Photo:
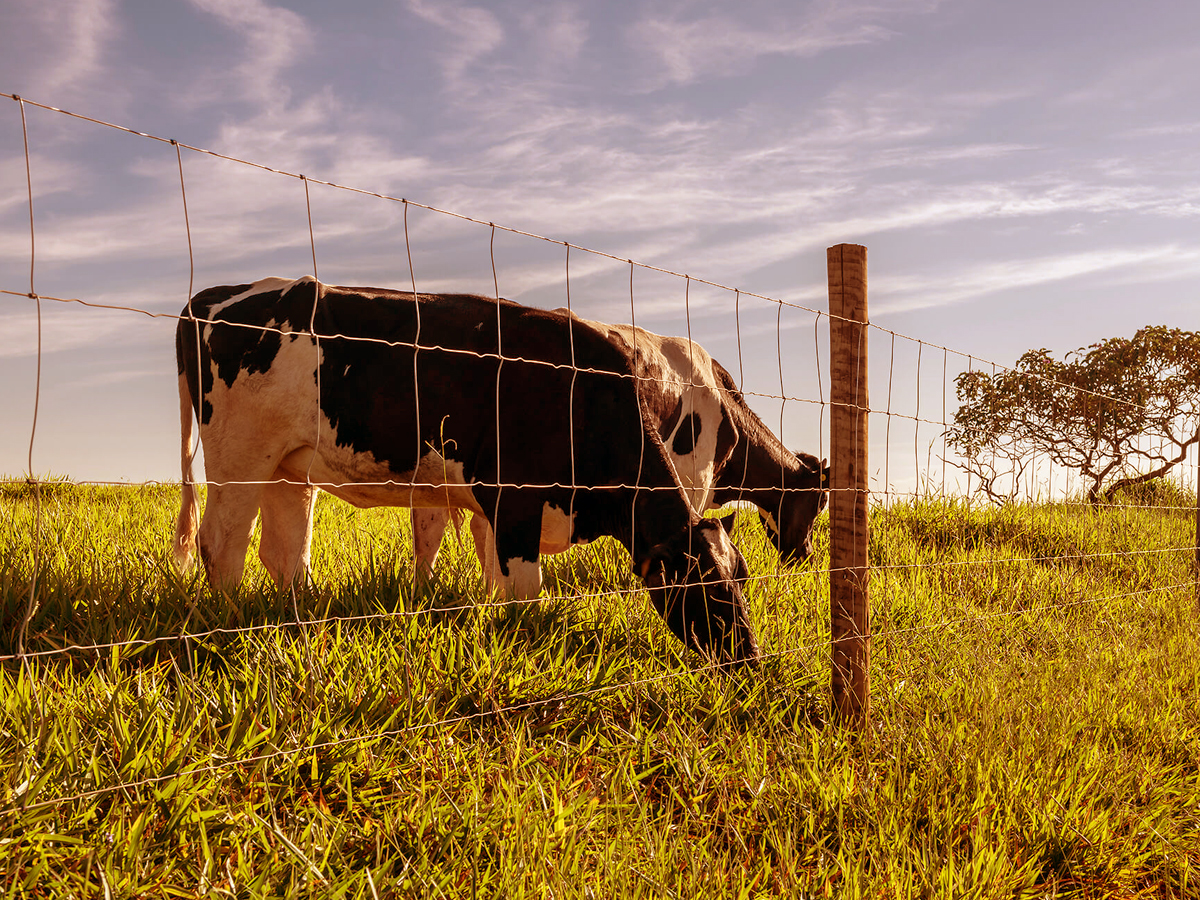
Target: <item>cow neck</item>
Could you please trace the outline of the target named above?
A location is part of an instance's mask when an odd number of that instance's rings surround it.
[[[633,514],[632,522],[627,522],[623,530],[625,535],[632,535],[632,540],[625,540],[623,535],[619,537],[629,550],[635,560],[641,559],[655,546],[684,531],[689,525],[698,520],[681,489],[676,486],[672,489],[644,489],[636,492],[636,498],[632,506]]]
[[[635,560],[642,559],[651,548],[680,533],[698,518],[676,478],[664,444],[647,421],[643,432],[644,450],[639,482],[643,489],[630,489],[632,495],[630,505],[625,509],[633,515],[623,523],[620,531],[613,534],[625,545]]]
[[[732,396],[725,404],[727,413],[732,417],[739,434],[739,439],[718,477],[713,500],[717,505],[742,500],[749,500],[761,508],[775,509],[784,491],[804,487],[809,470],[793,452],[787,449],[771,430],[745,404],[740,392],[726,388]]]

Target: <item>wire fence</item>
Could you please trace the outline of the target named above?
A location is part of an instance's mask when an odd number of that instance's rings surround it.
[[[636,359],[653,333],[637,330],[642,300],[637,279],[662,276],[683,286],[675,311],[691,353],[699,355],[710,328],[692,327],[715,310],[732,315],[733,334],[722,334],[723,345],[736,349],[738,394],[765,422],[778,409],[777,437],[784,440],[792,413],[809,428],[800,448],[820,459],[829,455],[830,374],[832,369],[825,333],[832,322],[829,312],[414,201],[315,178],[163,138],[6,94],[20,109],[28,215],[29,285],[0,284],[0,295],[32,302],[36,320],[36,363],[25,480],[33,496],[32,533],[28,536],[27,589],[11,652],[0,653],[0,666],[20,666],[36,684],[48,665],[117,650],[203,642],[282,630],[406,619],[458,611],[519,609],[538,603],[537,598],[493,598],[431,607],[265,622],[179,630],[175,633],[107,641],[46,644],[29,631],[40,602],[38,579],[48,554],[43,493],[65,482],[37,476],[39,415],[44,411],[42,326],[45,304],[87,308],[108,315],[131,314],[174,325],[197,342],[197,360],[203,359],[202,334],[216,327],[309,341],[314,359],[334,343],[412,352],[414,381],[419,353],[495,362],[496,453],[522,453],[520,446],[500,447],[501,370],[519,365],[571,375],[572,390],[578,376],[614,373],[576,363],[574,356],[565,361],[505,352],[500,305],[496,302],[496,352],[422,341],[419,315],[416,335],[409,340],[318,327],[319,288],[315,287],[307,329],[235,320],[218,312],[197,316],[191,308],[198,266],[185,163],[202,156],[300,183],[304,193],[305,231],[314,280],[322,257],[310,185],[400,207],[411,296],[425,293],[413,267],[414,245],[409,226],[410,209],[465,224],[486,234],[493,297],[501,297],[506,262],[495,246],[498,234],[551,247],[562,253],[560,274],[545,280],[558,285],[569,314],[579,308],[580,285],[593,273],[580,259],[616,264],[627,275],[628,319]],[[954,375],[964,371],[1014,372],[1009,366],[868,323],[872,353],[872,394],[884,397],[866,409],[871,422],[872,528],[879,537],[870,554],[877,589],[872,640],[886,644],[995,619],[1059,612],[1071,606],[1100,608],[1154,594],[1189,593],[1196,583],[1183,565],[1178,580],[1039,605],[1026,603],[911,625],[900,615],[907,578],[985,572],[998,567],[1036,563],[1059,568],[1129,558],[1192,557],[1195,545],[1130,547],[1116,552],[1005,553],[986,560],[913,558],[881,548],[885,536],[904,532],[903,509],[930,502],[988,507],[962,472],[946,436],[954,420],[949,389]],[[179,213],[186,237],[187,291],[180,290],[179,313],[40,291],[36,167],[27,124],[27,108],[171,147],[178,174]],[[439,482],[398,477],[339,480],[312,478],[314,462],[333,435],[321,423],[322,365],[316,365],[313,449],[302,485],[332,492],[375,487],[398,493],[414,489],[591,490],[598,486],[577,479],[576,445],[570,442],[569,480],[505,481],[499,460],[495,477]],[[1088,504],[1067,469],[1047,459],[1034,461],[1012,485],[1015,498],[1081,509],[1191,511],[1194,506],[1119,500]],[[219,766],[235,766],[274,757],[293,757],[347,744],[375,741],[419,730],[444,728],[494,715],[494,711],[480,711],[411,726],[350,735],[326,742],[231,758]],[[519,700],[504,707],[506,713],[664,682],[720,665],[707,659],[683,672],[667,671],[651,680],[611,682],[566,694]],[[711,387],[695,379],[694,368],[683,374],[619,373],[614,377],[635,383],[637,398],[670,389]],[[763,660],[829,659],[832,636],[803,645],[765,650]],[[794,589],[796,574],[780,564],[750,572],[748,584],[780,592]],[[31,806],[62,804],[175,779],[175,773],[75,793]],[[208,491],[228,487],[297,483],[291,475],[205,480]],[[778,386],[767,386],[761,335],[773,317]],[[677,485],[647,484],[636,478],[604,483],[604,489],[680,493]],[[785,345],[785,317],[813,328],[812,346]],[[643,586],[605,587],[605,596],[634,599],[644,595]],[[198,580],[183,583],[194,607],[203,603],[207,588]],[[694,316],[691,297],[702,286],[717,294]],[[777,489],[794,503],[803,499],[802,492],[781,482]],[[98,478],[66,481],[74,486],[125,483]],[[1138,405],[1125,398],[1103,397],[1108,402]],[[1179,493],[1196,487],[1184,476]],[[419,389],[415,397],[417,421],[421,421]],[[418,432],[417,461],[425,448]],[[169,483],[160,479],[137,482],[144,485]],[[642,313],[643,322],[660,320]]]

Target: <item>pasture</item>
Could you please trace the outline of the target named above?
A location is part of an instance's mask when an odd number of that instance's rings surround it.
[[[28,595],[37,522],[31,488],[11,481],[0,486],[0,864],[4,896],[145,897],[1192,897],[1200,895],[1200,644],[1191,568],[1194,520],[1190,499],[1168,489],[1105,509],[1070,503],[985,508],[948,500],[918,500],[872,511],[872,729],[857,738],[828,723],[828,544],[820,517],[814,566],[783,571],[754,514],[742,514],[734,536],[753,574],[746,592],[765,658],[759,670],[715,675],[673,637],[649,605],[624,551],[606,540],[545,561],[548,597],[510,606],[485,601],[468,533],[447,539],[435,586],[412,589],[406,512],[356,509],[323,495],[316,509],[313,591],[278,593],[255,558],[236,601],[214,600],[195,577],[180,578],[168,563],[178,488],[43,486],[37,603],[26,633],[27,665],[12,658]]]

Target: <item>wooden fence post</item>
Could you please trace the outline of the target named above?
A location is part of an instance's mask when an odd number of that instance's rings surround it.
[[[868,485],[867,284],[866,247],[842,243],[827,250],[830,324],[831,387],[830,581],[832,662],[831,671],[832,713],[842,724],[861,729],[869,719],[870,608],[868,586]]]

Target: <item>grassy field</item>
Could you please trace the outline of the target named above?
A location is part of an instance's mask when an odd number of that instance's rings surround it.
[[[623,550],[603,542],[546,561],[550,596],[533,605],[485,603],[469,546],[449,540],[433,590],[411,590],[406,515],[396,510],[357,511],[325,496],[317,507],[313,592],[276,593],[256,561],[237,601],[217,600],[167,562],[178,492],[167,488],[44,487],[36,607],[25,633],[26,661],[13,659],[32,573],[35,503],[24,484],[0,486],[0,886],[5,896],[86,897],[1052,897],[1200,897],[1200,642],[1191,569],[1193,511],[1128,505],[1098,510],[1067,504],[986,509],[945,501],[916,502],[873,513],[873,728],[857,738],[828,723],[827,578],[820,567],[781,572],[754,516],[742,516],[735,538],[751,565],[750,608],[767,659],[755,673],[713,674],[672,638],[638,590]]]

